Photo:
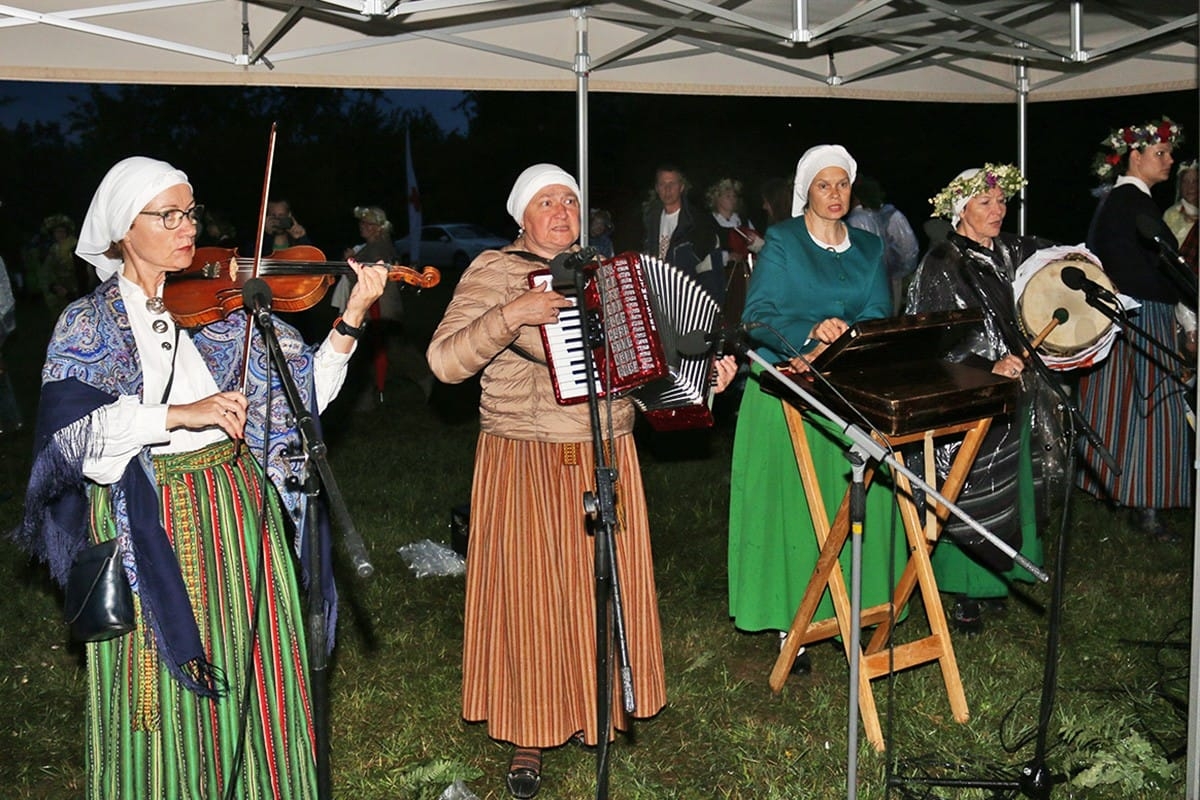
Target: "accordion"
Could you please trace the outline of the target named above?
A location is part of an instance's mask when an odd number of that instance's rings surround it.
[[[684,335],[710,332],[716,325],[720,305],[691,276],[652,256],[624,252],[590,267],[582,299],[573,296],[575,287],[553,286],[574,301],[574,307],[562,310],[557,323],[541,325],[541,333],[557,401],[561,404],[584,402],[588,397],[584,347],[591,350],[597,374],[597,396],[629,396],[655,430],[676,430],[712,426],[712,355],[682,354],[677,347]],[[554,278],[549,271],[539,270],[529,275],[530,287],[549,285]],[[581,314],[588,314],[589,330],[595,335],[592,342],[584,343]]]

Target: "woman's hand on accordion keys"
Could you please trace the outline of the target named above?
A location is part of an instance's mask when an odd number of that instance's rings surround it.
[[[515,328],[528,325],[536,326],[558,322],[560,309],[571,307],[572,303],[565,297],[546,286],[533,288],[523,293],[515,299],[501,307],[502,315],[509,326]]]

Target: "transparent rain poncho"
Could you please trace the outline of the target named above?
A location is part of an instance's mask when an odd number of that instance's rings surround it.
[[[968,333],[944,358],[990,370],[993,363],[1009,353],[1020,353],[1023,346],[1013,329],[1017,324],[1012,282],[1018,266],[1047,242],[1005,233],[994,238],[990,250],[952,232],[946,241],[936,243],[923,259],[908,290],[906,314],[985,306],[984,321]],[[977,520],[996,535],[1012,544],[1020,543],[1016,501],[1016,476],[1020,426],[1016,421],[1025,413],[1031,414],[1035,476],[1040,468],[1047,489],[1061,481],[1067,463],[1057,397],[1032,368],[1025,371],[1021,379],[1020,405],[1014,420],[995,419],[959,497],[965,510],[978,512]],[[962,440],[950,440],[935,447],[935,466],[938,477],[945,479]],[[976,536],[963,523],[949,524],[948,531]],[[986,293],[988,303],[982,305],[978,291]],[[1002,314],[1004,323],[995,318]]]

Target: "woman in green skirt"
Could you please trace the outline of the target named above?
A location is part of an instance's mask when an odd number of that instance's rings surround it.
[[[33,466],[19,538],[64,584],[79,553],[113,540],[135,602],[131,632],[110,639],[87,635],[86,796],[95,800],[163,798],[310,798],[316,796],[316,760],[303,619],[288,535],[306,530],[288,449],[298,441],[293,417],[260,335],[251,336],[249,357],[243,360],[249,316],[237,311],[194,331],[181,331],[162,298],[166,277],[193,266],[197,220],[203,215],[185,174],[165,162],[133,156],[117,163],[101,181],[82,227],[76,254],[96,267],[102,284],[66,308],[53,331],[43,372]],[[336,396],[367,310],[386,284],[386,269],[352,265],[359,278],[340,321],[319,349],[306,346],[294,327],[273,321],[295,383],[318,412]],[[328,569],[319,576],[327,602],[327,627],[332,630],[335,597]]]
[[[857,172],[854,158],[840,145],[821,145],[808,150],[798,162],[794,184],[793,217],[770,226],[749,284],[743,315],[757,353],[776,362],[788,360],[797,371],[856,322],[888,316],[892,305],[881,240],[875,235],[848,226],[841,220],[850,209],[850,188]],[[747,631],[787,632],[812,575],[820,551],[780,399],[761,390],[756,367],[744,393],[738,416],[732,463],[728,564],[730,614],[737,628]],[[862,608],[886,603],[893,587],[889,577],[893,565],[897,576],[906,562],[906,543],[886,476],[878,473],[867,494],[863,551]],[[850,483],[849,440],[820,415],[805,413],[804,427],[830,523]],[[833,616],[832,604],[827,593],[813,618],[816,622]],[[809,668],[809,658],[802,650],[792,670],[801,673]],[[842,551],[844,574],[850,575],[850,547]]]

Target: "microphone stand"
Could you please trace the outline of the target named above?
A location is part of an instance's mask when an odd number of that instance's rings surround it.
[[[1192,268],[1176,248],[1169,243],[1162,235],[1168,231],[1162,220],[1145,214],[1139,214],[1135,220],[1137,232],[1142,237],[1153,242],[1157,247],[1159,258],[1163,263],[1168,277],[1182,293],[1183,302],[1194,310],[1200,285]]]
[[[860,653],[858,617],[861,613],[861,533],[865,508],[864,468],[868,459],[887,464],[892,469],[908,478],[912,484],[914,493],[919,489],[935,499],[968,526],[1040,580],[1047,583],[1050,576],[1005,542],[994,535],[918,475],[897,460],[884,445],[872,438],[856,425],[846,421],[808,391],[797,384],[745,343],[738,340],[733,347],[755,362],[809,406],[834,424],[852,443],[848,455],[852,468],[851,504],[852,555],[851,560],[852,613],[849,649],[849,676],[850,698],[848,713],[848,799],[857,798],[857,769],[858,685],[860,670]]]
[[[1099,311],[1119,326],[1128,328],[1136,333],[1139,337],[1180,366],[1185,368],[1189,366],[1189,362],[1180,355],[1172,348],[1165,345],[1147,331],[1130,320],[1123,307],[1119,310],[1104,302],[1093,292],[1084,289],[1086,302],[1095,309]],[[1186,382],[1180,373],[1157,360],[1150,353],[1146,353],[1147,357],[1154,361],[1186,388]]]
[[[974,779],[944,779],[909,777],[889,777],[889,785],[915,784],[933,786],[1019,791],[1030,797],[1042,800],[1049,797],[1055,779],[1046,765],[1047,739],[1056,693],[1058,654],[1065,584],[1068,521],[1072,486],[1068,481],[1064,488],[1064,503],[1058,534],[1051,594],[1045,657],[1034,754],[1022,769],[1020,777],[1013,781]],[[1068,435],[1068,476],[1074,475],[1076,431],[1082,431],[1100,456],[1115,474],[1122,472],[1114,457],[1101,442],[1098,434],[1085,420],[1022,332],[997,305],[997,301],[978,276],[968,267],[961,271],[991,320],[997,325],[1011,352],[1028,352],[1027,362],[1059,399],[1060,407],[1068,411],[1072,422]],[[1089,303],[1093,294],[1088,293]]]
[[[365,547],[351,519],[327,459],[327,448],[316,425],[315,418],[300,395],[277,337],[270,311],[270,289],[263,281],[258,291],[265,296],[246,308],[259,330],[274,363],[290,408],[300,432],[305,453],[305,543],[309,557],[309,586],[306,619],[318,792],[320,800],[332,799],[329,737],[328,640],[325,622],[325,607],[329,599],[325,596],[322,578],[325,556],[318,537],[318,497],[322,483],[327,490],[330,508],[343,533],[343,542],[359,578],[369,578],[375,571],[367,556]],[[267,409],[268,429],[271,412]]]
[[[632,714],[636,706],[614,542],[616,519],[616,469],[608,464],[599,411],[598,382],[591,344],[602,331],[593,332],[591,316],[584,306],[586,276],[582,267],[573,269],[576,295],[579,307],[594,463],[595,491],[584,493],[582,500],[584,512],[591,521],[591,531],[594,541],[594,589],[596,620],[596,733],[597,737],[596,800],[607,800],[608,791],[611,708],[611,673],[609,665],[609,645],[615,641],[625,711]]]

